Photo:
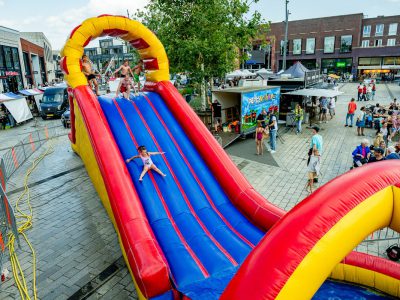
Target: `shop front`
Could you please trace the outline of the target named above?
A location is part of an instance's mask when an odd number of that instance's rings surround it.
[[[3,92],[16,92],[23,88],[23,81],[21,71],[21,66],[19,57],[18,48],[5,46],[0,45],[0,79],[2,87]]]
[[[389,57],[363,57],[359,58],[358,65],[358,74],[359,78],[371,78],[375,79],[379,81],[387,81],[400,80],[400,56],[393,56]]]
[[[333,73],[338,75],[347,74],[352,74],[353,60],[352,58],[334,58],[332,59],[322,59],[321,62],[321,69],[323,74],[331,74]]]

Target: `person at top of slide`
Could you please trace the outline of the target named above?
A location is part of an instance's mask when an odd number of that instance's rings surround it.
[[[114,75],[120,71],[120,77],[125,77],[125,75],[129,75],[129,72],[134,78],[134,75],[130,66],[129,67],[129,62],[128,60],[124,60],[124,62],[118,69],[113,72],[113,76]]]
[[[83,55],[82,58],[82,71],[87,78],[89,85],[92,89],[92,84],[94,85],[95,91],[97,96],[99,96],[98,85],[96,78],[96,74],[94,72],[92,68],[92,64],[87,56],[88,55]]]
[[[124,98],[128,99],[129,101],[130,96],[131,88],[133,84],[131,79],[130,78],[127,74],[122,77],[124,78],[120,80],[116,93],[116,97],[118,97],[119,93],[122,93]]]
[[[166,152],[148,152],[145,146],[139,146],[138,149],[139,155],[136,155],[126,160],[126,163],[128,163],[134,159],[138,158],[142,158],[141,159],[143,163],[143,170],[139,178],[140,183],[142,181],[144,176],[149,170],[153,170],[157,172],[159,174],[164,177],[167,175],[160,170],[159,170],[153,162],[151,158],[152,155],[156,155],[158,154],[162,155]]]
[[[134,74],[133,76],[134,82],[138,84],[138,89],[140,92],[141,87],[140,83],[140,79],[139,77],[141,73],[143,70],[143,61],[141,60],[140,59],[138,63],[133,69]]]

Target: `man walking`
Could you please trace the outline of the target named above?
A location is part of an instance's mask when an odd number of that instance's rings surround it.
[[[354,115],[357,108],[357,103],[356,105],[355,100],[356,99],[352,98],[348,105],[348,111],[346,117],[346,122],[345,127],[353,127],[353,125]],[[350,118],[350,126],[348,125],[348,121]]]
[[[367,101],[368,101],[367,98],[367,87],[364,83],[362,91],[362,100]]]
[[[214,125],[215,133],[219,132],[220,127],[222,124],[221,120],[222,114],[222,107],[220,103],[215,99],[213,103],[211,104],[211,108],[213,117],[213,121]]]
[[[312,133],[313,135],[311,140],[310,147],[312,153],[316,150],[318,150],[319,154],[322,155],[323,149],[323,139],[321,135],[319,135],[320,128],[317,126],[313,126],[312,129]]]
[[[321,124],[323,122],[327,123],[327,119],[328,105],[329,103],[327,98],[326,97],[322,97],[320,100],[320,116],[319,120]]]
[[[295,114],[296,130],[296,134],[300,134],[302,130],[302,126],[301,126],[303,119],[303,110],[300,105],[301,104],[297,104],[294,112]]]
[[[270,141],[271,153],[275,153],[276,151],[276,140],[278,128],[277,118],[276,117],[273,113],[269,112],[270,115],[269,122],[268,126],[270,131]]]

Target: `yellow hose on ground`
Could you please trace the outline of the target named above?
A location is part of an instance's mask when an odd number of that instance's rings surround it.
[[[54,150],[52,142],[48,142],[50,143],[46,151],[33,161],[31,167],[28,169],[24,179],[24,190],[17,200],[15,206],[15,218],[21,220],[17,222],[17,228],[18,232],[23,238],[29,247],[32,255],[32,266],[33,272],[32,274],[33,278],[32,283],[33,295],[33,299],[37,300],[36,279],[36,253],[25,232],[31,228],[32,228],[33,211],[30,202],[30,191],[28,185],[28,181],[31,174],[37,166],[47,155],[51,154]],[[8,241],[7,246],[9,250],[12,271],[14,279],[22,300],[30,300],[32,299],[29,294],[29,290],[26,281],[25,276],[19,261],[18,256],[15,250],[15,242],[16,238],[11,231],[8,235]],[[28,212],[26,214],[20,207],[20,201],[21,205],[26,204],[28,208]],[[21,201],[25,198],[24,202]]]

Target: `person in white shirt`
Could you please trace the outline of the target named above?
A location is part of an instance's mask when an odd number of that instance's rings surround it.
[[[367,100],[372,100],[372,87],[370,83],[367,88]]]
[[[276,140],[278,128],[278,124],[276,116],[275,117],[274,113],[269,112],[269,124],[268,124],[270,135],[270,141],[271,153],[275,153],[276,151]]]

